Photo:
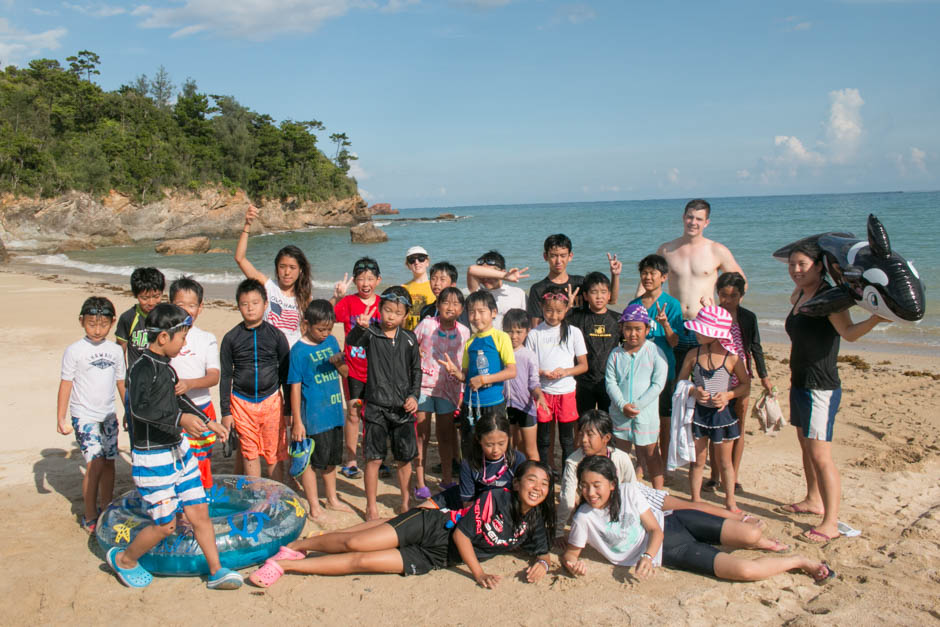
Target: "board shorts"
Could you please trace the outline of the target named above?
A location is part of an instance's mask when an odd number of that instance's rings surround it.
[[[418,400],[418,410],[427,413],[433,413],[438,415],[442,414],[453,413],[458,408],[455,404],[446,398],[427,395],[422,391]]]
[[[802,429],[804,438],[814,440],[831,442],[833,438],[833,431],[834,421],[841,401],[842,389],[828,390],[817,390],[795,387],[791,387],[789,399],[790,403],[790,421],[792,425]]]
[[[402,576],[421,575],[436,569],[446,568],[449,564],[449,547],[451,530],[445,526],[450,517],[440,510],[424,508],[414,508],[388,521],[395,531],[398,539],[398,549],[401,555],[403,566]]]
[[[569,393],[556,395],[543,392],[543,396],[550,411],[547,412],[537,406],[537,422],[544,423],[556,421],[560,423],[576,422],[579,417],[576,396],[576,392],[574,391]]]
[[[714,566],[715,557],[722,552],[713,545],[720,545],[721,528],[724,522],[722,518],[694,510],[677,510],[665,517],[664,528],[664,539],[662,549],[662,564],[668,567],[711,576],[715,575]]]
[[[132,477],[147,512],[156,525],[163,525],[172,521],[181,508],[203,504],[208,502],[202,483],[197,462],[189,447],[188,441],[184,437],[178,445],[168,449],[146,450],[132,449]]]
[[[211,458],[214,445],[217,439],[217,435],[211,431],[205,431],[198,437],[191,436],[188,432],[184,431],[183,434],[184,438],[188,440],[191,450],[197,461],[202,482],[204,488],[209,489],[213,484],[213,479],[211,471]],[[216,414],[211,401],[199,407],[206,415],[211,420],[216,420]]]
[[[520,409],[509,407],[506,410],[507,417],[511,425],[523,428],[535,427],[537,420],[536,415],[530,414]]]
[[[116,414],[110,413],[101,421],[80,418],[73,416],[71,420],[76,442],[86,463],[100,458],[111,460],[117,458],[118,448],[118,438],[119,428]]]
[[[284,419],[281,395],[277,392],[256,403],[233,393],[231,397],[231,412],[240,441],[241,451],[245,460],[254,460],[262,456],[269,465],[286,460],[288,456],[287,449],[286,424]]]
[[[337,426],[325,431],[308,436],[313,442],[313,449],[310,455],[310,466],[318,471],[341,465],[344,446],[343,426]]]
[[[576,390],[576,397],[577,411],[579,416],[592,409],[597,409],[608,412],[610,407],[611,401],[606,391],[606,385],[604,381],[591,385],[578,382]]]
[[[667,379],[662,392],[659,397],[659,415],[668,422],[671,417],[672,411],[672,397],[675,390],[675,379]]]
[[[364,433],[363,440],[363,455],[366,460],[381,460],[385,458],[388,452],[388,443],[391,439],[392,456],[397,462],[406,463],[414,459],[418,455],[415,419],[412,415],[406,413],[403,408],[392,408],[380,406],[373,403],[366,403],[363,418]]]

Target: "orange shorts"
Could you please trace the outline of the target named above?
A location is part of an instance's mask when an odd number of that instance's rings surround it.
[[[263,456],[268,465],[287,459],[286,425],[282,409],[282,401],[280,393],[275,393],[257,403],[249,401],[232,394],[231,399],[231,412],[239,438],[243,457],[247,460],[253,460]]]
[[[537,405],[537,422],[542,423],[556,421],[560,423],[568,423],[578,420],[576,392],[572,392],[565,394],[556,395],[542,392],[549,412],[543,411],[541,407]]]

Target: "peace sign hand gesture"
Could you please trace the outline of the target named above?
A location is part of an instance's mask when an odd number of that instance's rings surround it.
[[[506,272],[505,276],[503,280],[513,282],[517,282],[522,279],[527,278],[530,276],[527,272],[529,268],[526,267],[521,269],[517,268],[513,268]]]
[[[445,369],[450,375],[456,378],[460,379],[461,370],[450,358],[449,354],[444,353],[445,360],[438,359],[437,360]]]
[[[622,262],[618,259],[616,254],[607,253],[607,256],[609,264],[611,275],[616,276],[620,275],[622,270]]]
[[[357,325],[361,327],[366,328],[370,325],[371,320],[374,314],[378,307],[377,302],[374,306],[368,309],[357,317],[356,320]]]
[[[575,306],[579,299],[580,287],[572,288],[570,282],[566,287],[566,291],[568,298],[568,304],[567,302],[568,310]]]
[[[655,318],[656,322],[665,330],[669,330],[670,328],[668,318],[664,310],[664,306],[660,303],[656,303],[656,308],[657,312]]]
[[[334,284],[334,292],[333,296],[335,300],[338,300],[345,296],[351,283],[353,282],[353,279],[349,278],[349,274],[345,272],[343,280],[339,281]]]

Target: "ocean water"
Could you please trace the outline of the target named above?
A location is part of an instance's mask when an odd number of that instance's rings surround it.
[[[351,245],[347,228],[322,228],[252,237],[248,257],[263,272],[273,275],[273,257],[279,248],[289,243],[300,246],[312,263],[315,294],[328,297],[334,282],[342,278],[359,256],[376,257],[382,269],[384,286],[398,284],[411,278],[403,259],[408,246],[423,245],[433,261],[449,260],[459,268],[463,286],[465,268],[487,249],[500,250],[510,266],[529,267],[530,278],[519,283],[524,288],[548,274],[541,247],[545,236],[562,231],[572,239],[574,256],[568,271],[582,275],[593,270],[608,271],[607,252],[616,254],[624,263],[620,304],[631,298],[637,282],[636,263],[663,243],[682,234],[681,214],[687,199],[417,208],[402,210],[399,216],[376,216],[376,223],[388,233],[389,242],[369,245]],[[757,313],[766,339],[782,341],[783,322],[789,310],[788,298],[792,288],[785,264],[770,257],[774,249],[800,238],[824,231],[846,231],[864,238],[868,213],[874,213],[886,226],[893,248],[916,266],[927,289],[927,314],[920,323],[879,325],[866,340],[881,344],[905,344],[909,350],[933,352],[940,344],[940,305],[932,297],[931,287],[940,275],[940,247],[938,243],[940,192],[900,193],[885,193],[709,198],[713,215],[705,235],[728,246],[747,275],[750,287],[743,304]],[[124,283],[135,266],[156,265],[171,279],[181,273],[193,274],[213,297],[233,298],[235,284],[243,277],[230,254],[166,257],[155,254],[153,244],[19,258],[21,262],[50,271],[70,269]],[[409,221],[401,218],[434,217],[445,212],[460,216],[457,221]],[[212,245],[234,249],[235,240],[214,240]],[[854,307],[855,320],[868,314]]]

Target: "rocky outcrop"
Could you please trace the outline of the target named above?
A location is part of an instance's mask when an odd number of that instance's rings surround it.
[[[369,207],[369,211],[374,215],[395,215],[400,213],[397,209],[393,209],[389,203],[377,203]]]
[[[244,192],[217,188],[206,188],[196,193],[169,191],[159,200],[145,204],[134,203],[129,197],[113,191],[103,198],[80,192],[71,192],[52,199],[25,198],[6,195],[0,198],[0,239],[10,251],[54,252],[62,247],[66,250],[128,244],[138,242],[198,236],[235,238],[244,225],[244,216],[251,201]],[[358,195],[349,198],[315,202],[291,199],[262,201],[258,206],[259,216],[251,226],[254,234],[302,229],[313,226],[352,226],[372,219],[366,204]]]
[[[5,247],[1,239],[0,242],[0,263],[4,263],[7,262],[9,257]]]
[[[188,238],[165,240],[157,244],[155,248],[155,252],[165,255],[181,255],[200,254],[208,252],[210,248],[210,241],[208,237],[202,236],[197,236]]]
[[[384,231],[377,227],[371,221],[366,223],[355,226],[350,229],[351,242],[360,244],[379,243],[384,242],[388,240],[388,235]]]

